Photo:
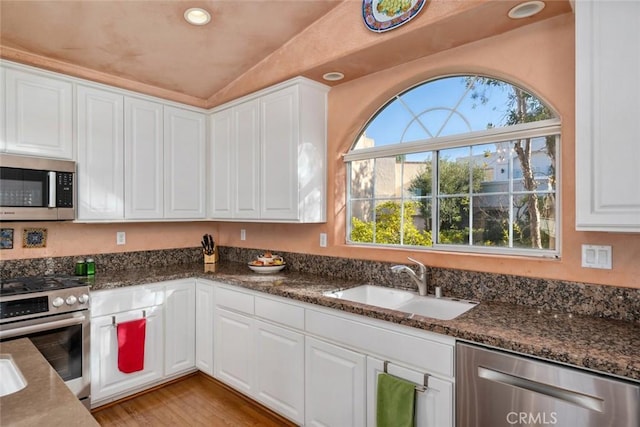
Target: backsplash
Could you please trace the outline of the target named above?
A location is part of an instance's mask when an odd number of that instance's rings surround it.
[[[487,273],[429,267],[429,292],[433,294],[433,286],[441,286],[444,296],[481,301],[495,301],[535,307],[545,310],[640,322],[640,289],[614,287],[564,281],[523,277],[515,275]],[[390,268],[394,263],[283,252],[278,252],[287,261],[287,269],[325,277],[357,281],[362,283],[413,289],[412,284],[406,275],[392,274]],[[150,268],[179,264],[202,264],[202,247],[106,254],[86,255],[95,259],[97,272]],[[1,278],[25,276],[60,274],[72,274],[76,260],[83,257],[64,257],[12,260],[0,260]],[[264,250],[228,247],[219,247],[221,261],[245,263],[262,254]]]

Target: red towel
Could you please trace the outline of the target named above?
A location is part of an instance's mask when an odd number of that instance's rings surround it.
[[[118,368],[121,372],[128,373],[136,372],[144,369],[144,358],[146,319],[141,319],[117,324],[118,350]]]

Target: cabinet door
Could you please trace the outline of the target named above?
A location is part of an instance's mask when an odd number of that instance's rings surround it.
[[[260,105],[257,99],[240,105],[233,108],[233,120],[235,140],[235,174],[234,178],[236,185],[234,193],[233,218],[250,219],[260,218],[259,198],[260,183],[260,152],[259,111]]]
[[[214,324],[213,320],[214,288],[212,285],[198,281],[196,285],[196,307],[195,311],[196,315],[196,321],[195,325],[196,333],[196,356],[195,360],[196,366],[199,370],[206,373],[211,376],[214,376],[213,365],[213,354]]]
[[[194,280],[190,279],[167,284],[165,290],[165,375],[167,376],[195,368],[195,285]]]
[[[298,139],[299,131],[298,108],[298,88],[294,86],[273,93],[265,96],[261,99],[261,139],[260,212],[261,219],[294,220],[298,218]]]
[[[234,155],[236,145],[234,141],[232,109],[228,109],[216,113],[212,115],[210,120],[211,126],[210,156],[209,161],[210,166],[209,171],[209,193],[210,199],[208,217],[216,219],[226,219],[233,218],[233,205],[235,184],[234,177],[235,168],[234,163],[235,156]]]
[[[72,117],[73,105],[72,84],[67,81],[30,72],[7,68],[5,72],[6,86],[6,151],[11,153],[68,159],[73,159],[73,124]]]
[[[164,218],[205,218],[205,119],[204,114],[172,107],[164,106],[164,204]]]
[[[366,418],[365,379],[365,356],[338,346],[307,337],[305,347],[305,417],[307,426],[332,426],[336,427],[351,426],[364,426]]]
[[[96,403],[106,398],[117,395],[122,396],[138,391],[145,385],[161,379],[163,375],[163,319],[162,306],[145,308],[146,318],[144,369],[133,373],[124,373],[118,370],[118,353],[117,328],[112,324],[112,315],[91,318],[91,387],[92,401]],[[117,322],[125,322],[141,318],[143,314],[142,309],[114,314]]]
[[[122,219],[124,215],[124,197],[123,114],[123,96],[115,93],[78,85],[77,89],[78,141],[78,218],[84,220]]]
[[[299,424],[304,424],[304,335],[296,332],[260,321],[256,321],[255,350],[255,397],[264,404],[279,413]]]
[[[251,397],[254,389],[253,384],[254,361],[253,344],[253,319],[217,307],[214,316],[214,377],[228,384]]]
[[[125,135],[124,143],[125,187],[125,218],[138,219],[155,219],[163,217],[164,202],[163,195],[163,108],[162,104],[134,98],[127,97],[124,101],[125,115],[124,127]]]
[[[576,228],[580,230],[634,232],[640,232],[640,159],[640,79],[640,32],[638,28],[640,2],[610,1],[576,1],[575,5],[576,31]]]
[[[416,422],[415,427],[453,427],[453,386],[451,382],[441,380],[433,377],[429,377],[427,390],[420,392],[416,392]],[[379,359],[367,356],[367,426],[376,427],[377,389],[378,375],[384,371],[384,362]],[[417,385],[424,385],[424,373],[408,369],[404,367],[389,363],[388,368],[388,373],[397,377],[413,382]]]

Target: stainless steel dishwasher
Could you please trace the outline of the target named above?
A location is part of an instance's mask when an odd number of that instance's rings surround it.
[[[581,427],[640,427],[640,383],[629,382],[531,358],[459,342],[456,347],[456,418],[458,427],[540,426]]]

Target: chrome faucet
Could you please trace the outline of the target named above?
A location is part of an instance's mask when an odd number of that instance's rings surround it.
[[[409,267],[405,265],[396,265],[391,267],[391,271],[398,274],[404,272],[408,274],[413,281],[414,281],[418,288],[419,295],[423,296],[427,295],[427,280],[426,269],[425,265],[414,259],[408,256],[408,259],[418,265],[419,269],[419,274],[417,274]]]

